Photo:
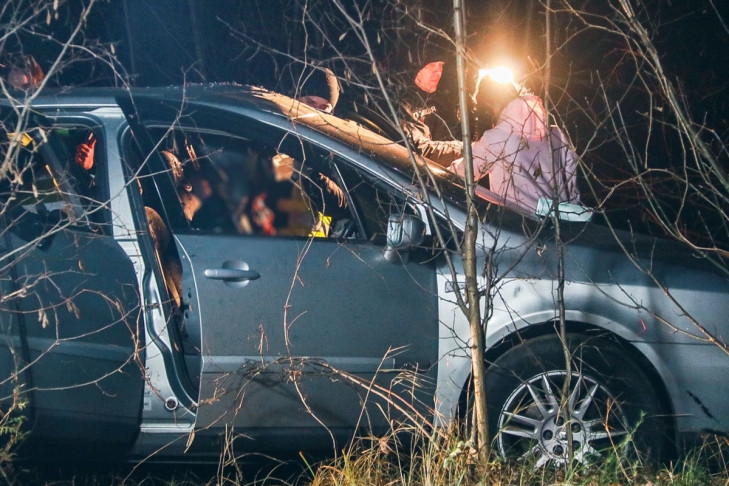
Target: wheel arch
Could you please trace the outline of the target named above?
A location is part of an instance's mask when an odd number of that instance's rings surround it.
[[[632,360],[645,374],[645,376],[654,388],[663,414],[662,420],[666,427],[666,434],[671,440],[671,447],[675,447],[677,440],[676,424],[674,418],[674,409],[667,384],[651,359],[639,349],[633,343],[617,333],[602,326],[578,320],[566,320],[566,333],[571,334],[581,334],[609,339],[626,352],[628,359]],[[496,361],[500,357],[523,342],[544,336],[558,334],[559,322],[554,318],[521,326],[509,325],[509,332],[505,332],[496,340],[489,336],[490,345],[486,348],[484,356],[488,366]],[[472,375],[469,373],[463,385],[458,410],[458,418],[462,419],[468,397],[468,390]]]

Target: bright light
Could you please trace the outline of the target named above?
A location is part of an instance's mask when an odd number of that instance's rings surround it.
[[[488,76],[490,78],[494,81],[500,84],[513,84],[514,80],[514,75],[513,71],[509,68],[505,66],[494,67],[496,68],[486,69],[479,69],[478,85],[483,78]]]
[[[487,69],[479,69],[478,73],[478,77],[473,95],[473,101],[476,102],[476,98],[479,91],[482,80],[487,77],[499,84],[508,85],[513,86],[517,93],[521,94],[523,89],[521,85],[514,80],[514,72],[508,66],[498,66]]]

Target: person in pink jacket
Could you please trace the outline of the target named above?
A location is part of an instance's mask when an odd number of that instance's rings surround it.
[[[539,199],[561,202],[580,203],[580,195],[576,184],[577,158],[560,129],[555,126],[548,126],[546,113],[542,100],[537,96],[529,94],[518,94],[513,84],[499,84],[486,78],[481,84],[476,101],[492,113],[495,123],[492,128],[485,130],[480,139],[472,144],[474,176],[477,181],[488,175],[489,188],[507,200],[536,212]],[[464,176],[463,157],[451,163],[450,170]]]

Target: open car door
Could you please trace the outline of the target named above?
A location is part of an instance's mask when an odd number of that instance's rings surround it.
[[[31,431],[30,440],[46,450],[61,447],[67,453],[71,443],[79,453],[86,446],[113,452],[126,450],[138,434],[144,381],[139,291],[132,263],[105,225],[92,223],[99,214],[92,216],[82,179],[77,173],[64,136],[68,131],[57,131],[48,120],[34,115],[20,133],[15,133],[17,119],[13,110],[0,107],[0,153],[9,174],[0,183],[0,224],[3,294],[0,316],[13,324],[3,329],[5,342],[12,343],[15,369],[6,369],[12,360],[2,360],[2,381],[17,372],[24,382],[18,399],[29,404]]]

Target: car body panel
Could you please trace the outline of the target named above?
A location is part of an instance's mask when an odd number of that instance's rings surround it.
[[[140,308],[134,273],[119,245],[109,238],[65,230],[52,235],[50,244],[32,250],[14,266],[18,281],[30,294],[17,302],[18,310],[22,315],[29,361],[32,365],[31,391],[35,426],[42,429],[46,438],[61,441],[78,437],[90,438],[85,426],[89,420],[99,421],[90,440],[129,443],[137,436],[140,417],[139,405],[143,386],[142,374],[143,350],[138,340],[141,336],[139,313]],[[11,236],[11,244],[16,248],[24,244]]]
[[[405,367],[426,374],[437,366],[437,303],[432,265],[397,266],[384,261],[381,248],[370,245],[316,239],[177,235],[177,241],[193,270],[197,293],[195,301],[201,317],[203,363],[198,418],[198,427],[212,427],[229,413],[236,415],[231,423],[241,427],[320,427],[320,421],[333,427],[351,426],[359,421],[362,403],[367,403],[367,382],[379,374],[386,378],[384,388]],[[205,277],[206,270],[221,268],[227,262],[241,262],[261,275],[241,286]],[[386,427],[389,419],[373,411],[368,420]],[[421,398],[432,408],[432,386],[424,386]],[[272,387],[272,383],[287,384],[288,391]],[[310,376],[311,380],[297,381],[295,374]],[[309,387],[323,387],[327,391],[314,391]],[[317,411],[313,417],[307,407]]]

